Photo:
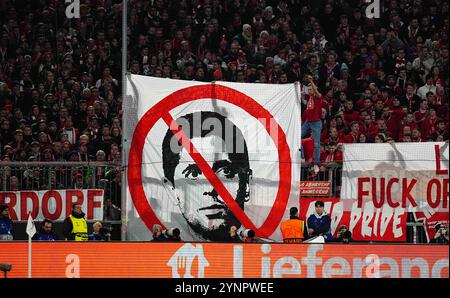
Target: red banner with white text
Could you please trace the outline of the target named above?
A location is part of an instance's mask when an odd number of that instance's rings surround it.
[[[448,143],[429,143],[360,144],[345,144],[344,149],[344,162],[343,166],[341,198],[346,207],[345,211],[353,212],[354,208],[365,210],[373,210],[382,214],[386,211],[395,215],[405,214],[409,212],[413,213],[417,221],[423,221],[426,228],[428,241],[434,236],[434,225],[439,222],[448,225],[449,217],[449,152]],[[389,236],[381,240],[390,241]]]
[[[34,220],[42,220],[45,218],[55,221],[62,221],[70,214],[73,204],[77,203],[82,205],[82,209],[85,214],[87,220],[103,220],[103,200],[104,190],[100,189],[93,189],[75,190],[71,190],[53,190],[31,191],[5,192],[0,192],[0,204],[6,204],[9,206],[11,219],[15,221],[26,221],[30,211]]]

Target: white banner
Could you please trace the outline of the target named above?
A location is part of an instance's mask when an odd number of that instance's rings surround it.
[[[377,213],[371,216],[369,225],[374,229],[381,225],[386,212],[402,214],[406,212],[413,212],[417,220],[433,221],[437,218],[443,218],[448,222],[449,203],[448,199],[449,175],[449,152],[448,143],[429,143],[359,144],[344,144],[344,162],[343,166],[341,199],[350,203],[343,205],[348,212],[352,208],[360,208],[368,213]]]
[[[294,84],[277,85],[229,83],[225,82],[207,83],[156,78],[132,75],[127,78],[127,95],[124,101],[124,146],[126,166],[126,222],[127,240],[152,240],[152,230],[155,223],[167,228],[176,227],[181,230],[181,239],[187,241],[222,241],[226,239],[230,226],[234,225],[239,229],[253,229],[259,237],[281,241],[280,221],[287,218],[289,207],[298,206],[300,171],[300,141],[301,113],[298,90]]]
[[[41,221],[46,218],[55,221],[62,221],[70,215],[73,204],[77,203],[82,205],[82,211],[86,214],[85,218],[88,220],[103,220],[103,202],[104,190],[100,189],[94,189],[74,190],[52,190],[32,191],[6,192],[0,192],[0,204],[7,204],[10,209],[11,220],[26,221],[30,211],[34,221]]]

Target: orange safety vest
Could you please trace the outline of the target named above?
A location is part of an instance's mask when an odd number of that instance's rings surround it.
[[[304,238],[304,221],[299,219],[291,219],[286,221],[281,224],[281,230],[283,237],[284,244],[285,243],[301,243]]]

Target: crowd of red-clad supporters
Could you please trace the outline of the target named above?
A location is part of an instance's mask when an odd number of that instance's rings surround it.
[[[310,75],[323,96],[321,123],[322,160],[340,160],[339,144],[355,142],[419,142],[448,140],[448,85],[448,2],[443,0],[400,0],[384,1],[380,17],[370,19],[365,16],[366,3],[362,0],[335,1],[305,0],[183,0],[161,1],[128,0],[128,68],[131,73],[158,77],[202,81],[224,80],[238,82],[282,84],[298,81],[307,86],[305,75]],[[81,0],[80,19],[68,19],[65,14],[66,2],[58,0],[2,0],[0,4],[0,128],[1,161],[121,161],[121,23],[122,13],[121,0]],[[302,107],[307,108],[306,99]]]

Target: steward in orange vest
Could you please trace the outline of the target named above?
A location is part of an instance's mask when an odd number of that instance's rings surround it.
[[[305,237],[304,236],[304,221],[298,218],[298,210],[295,206],[290,209],[290,220],[284,221],[281,225],[281,230],[283,237],[283,243],[301,243]]]

